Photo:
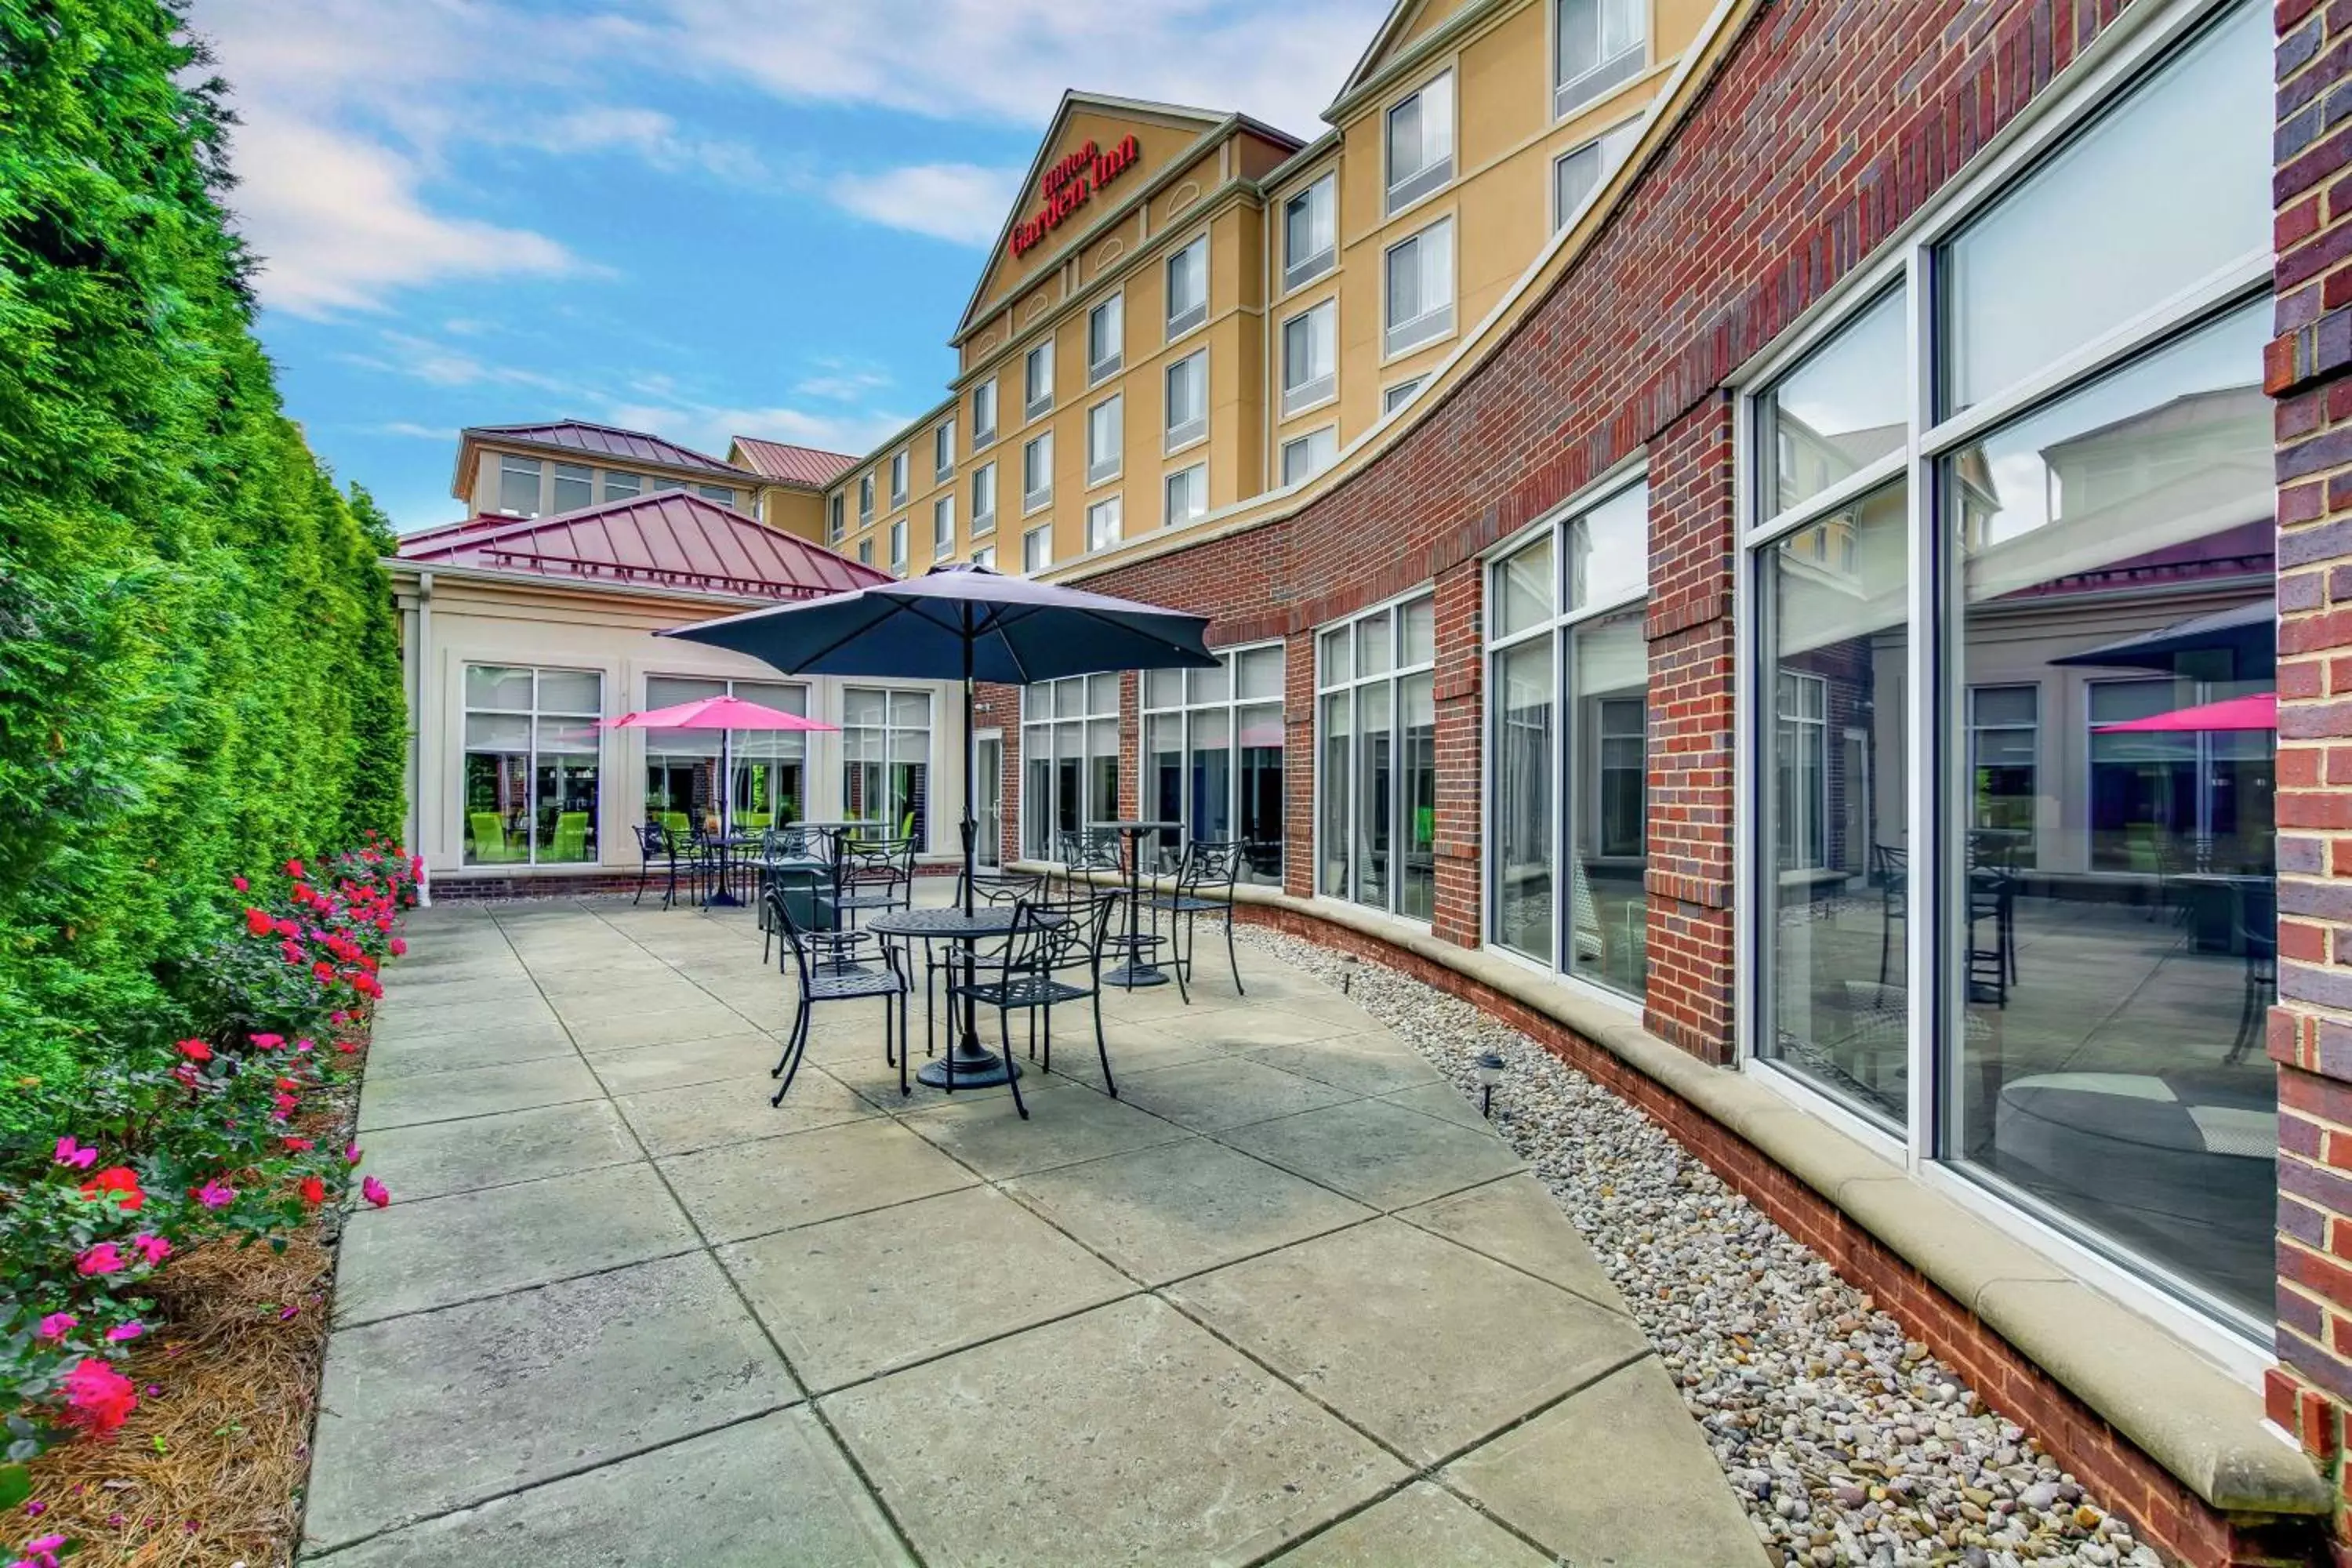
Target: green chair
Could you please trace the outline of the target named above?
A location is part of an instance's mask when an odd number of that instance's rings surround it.
[[[695,836],[689,814],[679,811],[661,811],[653,815],[667,831],[681,839],[692,839]]]
[[[738,830],[749,833],[764,832],[772,823],[772,814],[765,811],[740,811],[734,814],[733,824]]]
[[[588,828],[589,814],[584,811],[571,811],[559,814],[553,835],[549,859],[554,862],[581,862],[588,858],[585,841]]]
[[[474,862],[482,864],[512,863],[522,858],[521,854],[509,845],[502,817],[496,811],[476,811],[468,814]]]

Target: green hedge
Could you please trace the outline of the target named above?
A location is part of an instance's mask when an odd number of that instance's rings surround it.
[[[177,5],[152,0],[0,0],[0,1122],[11,1079],[57,1075],[174,1022],[173,964],[234,900],[231,875],[399,831],[404,720],[390,587],[378,563],[390,534],[363,491],[341,496],[279,405],[272,368],[253,334],[248,258],[225,226],[226,89],[207,80]]]

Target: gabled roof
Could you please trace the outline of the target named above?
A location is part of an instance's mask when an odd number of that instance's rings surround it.
[[[732,437],[730,458],[740,458],[741,464],[764,479],[814,489],[822,489],[856,464],[857,458],[851,455],[739,435]]]
[[[732,596],[784,599],[813,597],[889,580],[888,574],[782,531],[687,490],[666,490],[529,520],[485,515],[406,535],[398,542],[399,560],[529,574],[586,585],[663,587]]]
[[[749,471],[656,436],[572,418],[541,423],[468,427],[461,431],[461,447],[484,438],[504,444],[549,447],[738,479],[757,478]]]

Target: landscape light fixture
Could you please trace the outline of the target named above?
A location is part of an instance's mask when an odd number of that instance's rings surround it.
[[[1505,1067],[1505,1060],[1499,1053],[1490,1050],[1478,1057],[1476,1063],[1476,1077],[1482,1091],[1482,1116],[1491,1118],[1491,1105],[1494,1089],[1501,1081]]]
[[[1343,996],[1351,994],[1352,981],[1356,973],[1360,961],[1356,954],[1349,953],[1341,956],[1341,977]]]

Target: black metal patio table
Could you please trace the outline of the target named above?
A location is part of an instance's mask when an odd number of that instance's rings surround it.
[[[1009,936],[1017,912],[1013,905],[989,905],[967,912],[955,907],[897,910],[866,921],[866,929],[879,936],[929,942],[949,941],[961,946],[967,987],[973,983],[977,966],[976,943],[985,938]],[[980,1089],[1001,1084],[1020,1074],[1008,1048],[1003,1055],[982,1047],[977,1037],[975,1001],[965,995],[960,1026],[951,1003],[949,1055],[925,1065],[917,1075],[919,1081],[933,1088],[950,1088],[949,1067],[953,1063],[953,1087]]]
[[[1131,990],[1168,984],[1168,975],[1145,957],[1144,941],[1139,929],[1139,879],[1142,840],[1146,835],[1183,831],[1181,821],[1121,820],[1091,824],[1095,829],[1116,831],[1125,837],[1128,846],[1128,887],[1129,909],[1126,942],[1127,962],[1102,977],[1102,983]]]

